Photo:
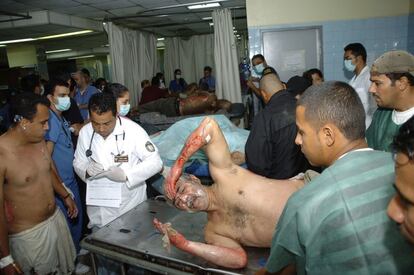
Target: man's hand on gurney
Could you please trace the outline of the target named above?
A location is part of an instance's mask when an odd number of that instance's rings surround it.
[[[185,249],[185,248],[188,244],[188,240],[186,240],[184,236],[171,227],[171,223],[164,223],[166,224],[161,223],[158,219],[154,218],[153,220],[153,224],[156,229],[161,233],[164,235],[163,240],[163,247],[168,249],[166,250],[170,251],[170,245],[171,244],[180,249],[186,250]]]
[[[213,244],[207,244],[199,242],[188,241],[184,236],[174,229],[172,227],[170,223],[163,224],[154,217],[153,222],[154,225],[160,233],[164,234],[163,241],[163,247],[169,247],[169,243],[180,249],[191,254],[202,258],[214,264],[229,268],[244,268],[247,264],[247,255],[243,248],[235,240],[215,234],[206,234],[206,240]],[[213,245],[218,242],[221,245]]]

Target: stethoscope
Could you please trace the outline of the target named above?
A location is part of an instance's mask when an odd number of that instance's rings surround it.
[[[90,140],[89,148],[85,151],[86,157],[91,157],[93,153],[91,149],[93,139],[95,134],[95,130],[94,129]],[[118,153],[118,155],[121,155],[121,152],[119,151],[118,142],[118,135],[115,135],[116,145]],[[123,129],[122,139],[124,142],[125,138],[125,132]],[[120,117],[118,116],[119,121],[121,126],[122,126],[122,122]]]
[[[52,112],[57,118],[61,123],[61,126],[62,130],[66,137],[66,147],[71,148],[73,147],[72,141],[70,135],[71,134],[67,132],[66,128],[69,128],[70,125],[69,124],[63,116],[61,117],[60,117],[52,110],[51,110]]]

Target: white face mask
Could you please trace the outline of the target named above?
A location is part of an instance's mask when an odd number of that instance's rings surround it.
[[[64,96],[66,97],[57,97],[57,103],[54,103],[55,106],[57,110],[62,112],[68,110],[70,108],[71,104],[69,96]]]
[[[259,64],[253,67],[253,71],[254,70],[256,74],[261,75],[262,75],[263,71],[265,68],[263,63],[262,63],[260,64]]]
[[[346,69],[347,70],[351,72],[355,72],[354,71],[356,67],[356,65],[352,63],[352,60],[344,60],[344,65]]]
[[[43,95],[45,91],[44,87],[42,84],[40,87],[40,95]]]
[[[182,78],[182,75],[181,74],[177,74],[176,77],[178,79]]]
[[[129,113],[130,109],[130,104],[123,104],[125,105],[120,105],[119,115],[124,116],[125,116]]]

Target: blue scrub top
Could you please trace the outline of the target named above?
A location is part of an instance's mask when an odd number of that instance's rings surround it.
[[[74,151],[71,138],[71,133],[69,129],[69,124],[63,117],[59,118],[53,111],[49,110],[49,129],[45,135],[45,140],[50,141],[54,143],[54,148],[52,158],[54,162],[60,177],[65,184],[68,185],[73,182],[75,182],[73,167]]]
[[[74,98],[78,105],[88,104],[90,99],[92,95],[99,92],[96,87],[89,85],[83,94],[80,93],[80,89],[78,87],[76,90]],[[89,117],[88,109],[80,109],[81,114],[84,120],[87,120]]]
[[[175,79],[170,81],[169,88],[169,90],[173,93],[180,93],[184,92],[184,91],[187,86],[187,84],[184,79],[180,78],[183,80],[177,82]]]
[[[200,87],[203,83],[206,83],[208,86],[209,90],[215,90],[215,78],[212,76],[207,77],[209,78],[204,78],[204,77],[200,79],[199,84]]]

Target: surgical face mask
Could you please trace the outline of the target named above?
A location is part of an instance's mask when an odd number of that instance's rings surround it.
[[[62,112],[67,110],[69,109],[71,104],[70,100],[71,99],[67,96],[63,97],[57,97],[57,103],[54,103],[55,106],[57,110]]]
[[[265,67],[264,66],[262,62],[261,64],[259,64],[253,67],[253,71],[254,70],[256,74],[261,75],[262,75],[263,71]]]
[[[124,105],[120,105],[119,115],[124,116],[126,116],[128,113],[130,109],[130,104],[126,104]]]
[[[351,72],[355,72],[354,71],[356,67],[356,65],[354,64],[352,64],[352,60],[344,60],[344,65],[346,69],[347,70]]]
[[[177,74],[176,77],[178,79],[182,78],[182,75],[181,74]]]
[[[41,85],[40,90],[40,95],[43,95],[45,90],[43,85]]]

